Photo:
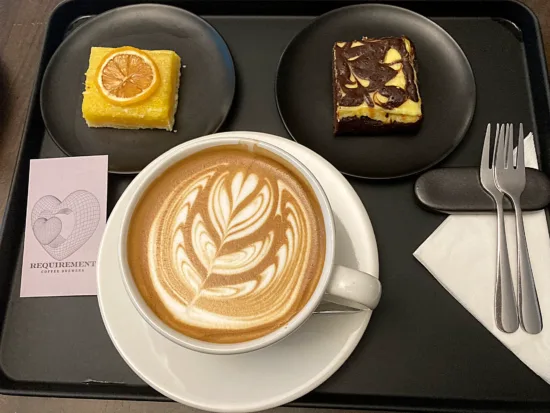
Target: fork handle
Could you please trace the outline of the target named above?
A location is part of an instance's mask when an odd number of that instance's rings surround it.
[[[519,326],[518,316],[508,253],[505,230],[502,199],[496,199],[497,219],[497,266],[495,292],[495,320],[497,328],[502,331],[508,333],[515,332]]]
[[[512,199],[515,210],[518,256],[518,301],[520,324],[524,331],[531,334],[536,334],[542,331],[542,317],[537,294],[534,278],[530,261],[524,226],[522,210],[518,199],[514,198]]]

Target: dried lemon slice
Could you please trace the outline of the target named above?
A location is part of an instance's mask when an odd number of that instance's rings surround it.
[[[101,61],[96,80],[99,89],[105,98],[112,103],[119,105],[129,105],[146,99],[152,95],[158,87],[159,83],[159,72],[154,62],[148,54],[142,50],[128,46],[114,49]]]

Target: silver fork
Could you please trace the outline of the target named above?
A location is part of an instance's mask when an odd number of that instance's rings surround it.
[[[519,125],[519,137],[515,162],[513,151],[513,125],[509,124],[506,129],[506,135],[500,134],[495,150],[496,160],[494,171],[496,186],[511,199],[515,212],[517,248],[518,252],[518,303],[520,324],[523,330],[531,334],[538,334],[542,329],[542,318],[529,256],[524,227],[523,217],[520,202],[520,197],[524,190],[526,181],[525,177],[523,124]]]
[[[490,194],[494,201],[497,212],[497,265],[495,291],[495,322],[498,329],[507,333],[511,333],[517,330],[519,325],[512,278],[509,261],[504,223],[503,204],[503,194],[496,186],[493,168],[494,168],[496,157],[496,149],[491,160],[490,152],[491,140],[491,125],[488,123],[484,143],[480,168],[480,181],[485,190]],[[496,129],[495,142],[499,134],[499,126],[497,123]],[[503,136],[504,129],[503,124],[500,128],[500,132]]]

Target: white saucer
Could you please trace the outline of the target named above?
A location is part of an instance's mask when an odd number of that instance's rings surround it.
[[[109,219],[100,248],[98,263],[98,298],[103,320],[112,341],[123,358],[139,377],[159,392],[176,401],[192,407],[215,412],[247,412],[268,409],[290,402],[308,393],[329,378],[348,358],[363,335],[371,316],[371,310],[352,314],[314,315],[293,334],[275,345],[250,353],[238,355],[206,355],[180,347],[153,330],[140,316],[128,297],[121,279],[117,251],[117,238],[120,231],[123,206],[128,202],[129,195],[140,179],[139,174],[119,200]],[[291,153],[305,164],[315,175],[325,190],[334,212],[336,231],[336,263],[367,272],[378,278],[378,253],[372,225],[360,199],[346,179],[328,162],[312,151],[294,142],[271,135],[252,132],[227,132],[218,136],[241,136],[269,142]]]

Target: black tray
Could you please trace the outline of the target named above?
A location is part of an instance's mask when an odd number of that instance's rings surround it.
[[[474,411],[550,411],[550,387],[527,368],[445,291],[411,255],[446,216],[425,211],[415,204],[413,191],[414,177],[388,182],[378,182],[349,179],[369,211],[377,237],[384,294],[364,337],[351,357],[332,378],[293,405],[401,410]],[[124,0],[65,2],[54,11],[49,23],[35,88],[0,237],[0,316],[1,324],[0,357],[0,392],[8,394],[158,400],[166,400],[142,382],[125,364],[111,343],[103,325],[95,297],[19,298],[20,279],[29,159],[64,156],[44,130],[37,98],[44,69],[66,33],[86,17],[129,2]],[[521,4],[510,1],[473,1],[449,2],[440,0],[391,3],[406,7],[432,18],[454,37],[469,58],[476,78],[478,94],[476,112],[469,132],[457,150],[444,162],[444,166],[473,166],[479,162],[485,128],[488,122],[523,122],[527,130],[535,132],[543,170],[550,174],[550,112],[547,74],[539,27],[535,16]],[[204,0],[171,3],[203,16],[223,35],[233,55],[238,79],[237,94],[231,113],[222,130],[253,130],[288,136],[278,116],[273,87],[279,58],[288,42],[316,16],[341,6],[359,3],[350,1]],[[109,180],[108,204],[111,209],[132,177],[110,175]]]

